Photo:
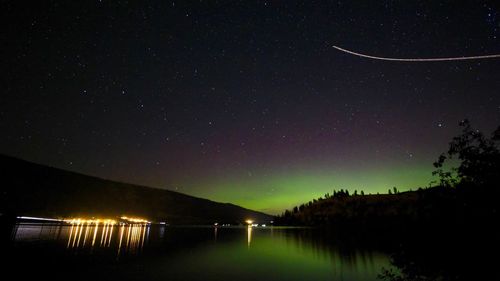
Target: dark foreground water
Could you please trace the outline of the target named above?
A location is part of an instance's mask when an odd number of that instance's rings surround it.
[[[218,227],[126,226],[103,227],[87,226],[82,227],[41,224],[18,224],[7,231],[11,237],[4,236],[2,246],[2,276],[13,274],[11,279],[72,280],[276,280],[375,280],[383,267],[390,267],[389,256],[367,245],[362,246],[339,239],[330,231],[315,229],[263,227],[256,228],[238,227]]]

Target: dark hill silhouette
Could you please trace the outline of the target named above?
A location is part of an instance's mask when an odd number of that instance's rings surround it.
[[[387,229],[392,226],[401,226],[415,223],[444,222],[457,220],[462,215],[457,206],[457,199],[459,195],[454,189],[446,187],[434,187],[425,189],[420,188],[416,191],[394,192],[390,194],[368,194],[364,195],[350,194],[345,190],[335,191],[333,195],[326,194],[324,197],[316,199],[286,211],[276,219],[276,224],[287,225],[312,225],[316,226],[333,225],[342,225],[352,227],[363,227]]]
[[[0,154],[1,187],[0,200],[0,212],[7,216],[24,215],[53,217],[90,216],[116,216],[125,215],[143,217],[157,221],[166,221],[173,224],[211,224],[215,222],[224,223],[243,223],[245,219],[251,218],[260,222],[269,222],[273,218],[266,214],[247,209],[228,203],[220,203],[187,195],[172,191],[112,181],[37,164]]]
[[[480,223],[487,225],[498,218],[498,201],[500,190],[498,186],[500,171],[500,126],[489,137],[473,128],[468,120],[464,120],[459,124],[463,131],[451,141],[447,152],[440,155],[434,165],[436,169],[433,174],[439,176],[439,184],[431,188],[399,193],[395,187],[386,194],[378,195],[365,195],[364,192],[351,194],[347,191],[341,190],[293,208],[284,212],[276,221],[278,224],[293,225],[321,225],[348,224],[352,226],[366,226],[382,228],[393,226],[413,225],[417,223],[442,225],[448,223],[454,223],[468,226]]]

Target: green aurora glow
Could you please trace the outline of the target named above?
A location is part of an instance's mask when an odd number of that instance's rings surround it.
[[[428,186],[432,179],[432,165],[424,165],[392,166],[346,171],[325,171],[299,170],[277,173],[270,175],[259,175],[259,173],[245,177],[236,177],[214,180],[200,184],[200,188],[194,190],[191,194],[221,202],[230,202],[248,208],[272,214],[279,214],[285,210],[332,192],[333,190],[346,189],[351,192],[364,190],[365,194],[374,193],[386,193],[395,186],[402,191]]]

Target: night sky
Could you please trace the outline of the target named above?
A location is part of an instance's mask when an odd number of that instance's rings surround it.
[[[458,132],[458,121],[468,117],[474,126],[489,134],[500,122],[500,59],[441,62],[386,62],[357,57],[335,50],[332,45],[375,56],[425,58],[493,54],[500,53],[500,3],[480,1],[103,1],[1,1],[0,65],[2,70],[0,104],[0,153],[43,164],[109,179],[169,189],[222,202],[229,202],[273,214],[336,189],[363,190],[367,193],[385,192],[394,186],[401,190],[430,185],[433,162]]]

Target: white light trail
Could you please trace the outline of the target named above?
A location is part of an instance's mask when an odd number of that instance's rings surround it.
[[[333,45],[332,47],[340,51],[353,55],[360,57],[378,60],[390,61],[411,62],[428,62],[451,61],[470,60],[489,59],[500,58],[500,54],[481,55],[477,56],[473,56],[451,57],[427,58],[396,58],[386,57],[374,56],[360,53],[341,48]]]
[[[36,217],[22,216],[18,216],[17,219],[24,219],[31,220],[48,221],[54,221],[61,222],[64,220],[56,219],[46,218]]]

